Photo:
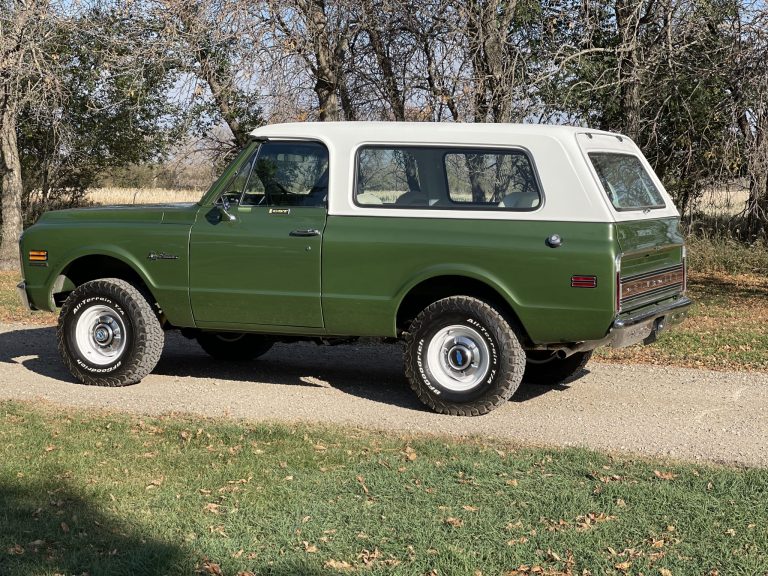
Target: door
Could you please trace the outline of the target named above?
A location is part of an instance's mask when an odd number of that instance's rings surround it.
[[[327,210],[328,152],[323,144],[306,141],[265,141],[260,144],[232,176],[224,189],[224,201],[204,208],[192,229],[190,241],[190,298],[195,321],[201,328],[230,327],[234,324],[309,327],[323,327],[321,304],[321,250]]]

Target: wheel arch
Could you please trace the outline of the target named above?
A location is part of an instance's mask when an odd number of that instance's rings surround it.
[[[148,296],[155,300],[151,282],[141,268],[124,256],[111,253],[95,253],[91,252],[74,257],[60,269],[51,287],[50,297],[54,305],[60,306],[70,292],[86,282],[104,278],[117,278],[130,283]]]
[[[517,303],[509,293],[497,283],[483,276],[464,273],[441,273],[417,280],[403,291],[398,304],[396,318],[396,327],[398,332],[406,330],[411,321],[425,308],[432,303],[443,298],[454,296],[470,296],[483,301],[497,309],[515,326],[524,342],[529,343],[530,339],[524,326],[516,310]]]

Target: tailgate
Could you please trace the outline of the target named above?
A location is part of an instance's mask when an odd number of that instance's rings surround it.
[[[686,277],[684,239],[679,230],[679,217],[637,220],[616,223],[617,238],[621,252],[620,269],[620,310],[624,313],[680,295],[685,291]]]

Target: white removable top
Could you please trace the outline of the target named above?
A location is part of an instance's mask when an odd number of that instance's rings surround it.
[[[252,136],[259,139],[308,139],[323,142],[329,150],[329,215],[341,215],[510,220],[608,222],[680,216],[671,199],[637,146],[627,136],[588,128],[553,125],[378,122],[277,123],[253,130]],[[360,147],[368,145],[420,145],[502,148],[509,147],[524,149],[529,153],[538,176],[543,196],[540,207],[530,212],[421,208],[387,208],[355,205],[352,199],[356,153]],[[664,197],[665,209],[616,211],[601,186],[587,154],[592,151],[615,152],[637,155]]]

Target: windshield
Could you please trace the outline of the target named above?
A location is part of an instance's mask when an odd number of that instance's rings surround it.
[[[636,155],[601,152],[590,152],[589,157],[604,189],[615,209],[620,211],[629,210],[660,209],[666,206],[660,192]]]

